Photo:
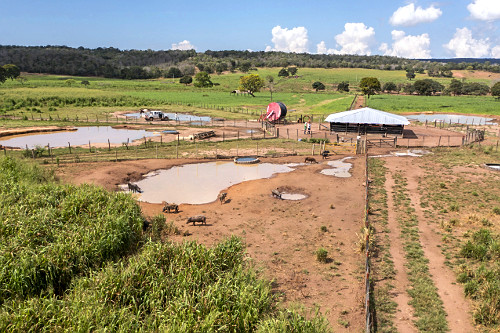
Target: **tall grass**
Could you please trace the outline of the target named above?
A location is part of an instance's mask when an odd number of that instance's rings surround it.
[[[52,177],[36,166],[26,164],[9,157],[2,157],[0,163],[0,304],[10,297],[24,297],[50,293],[61,295],[74,277],[99,267],[106,262],[120,257],[129,252],[135,247],[141,233],[142,220],[139,207],[129,196],[123,194],[109,193],[100,188],[88,185],[78,186],[59,185],[51,181]]]
[[[271,291],[270,283],[259,279],[255,271],[245,268],[243,246],[239,238],[232,237],[210,249],[193,242],[186,242],[180,245],[171,243],[147,243],[137,255],[108,266],[100,272],[76,281],[67,296],[62,299],[53,297],[32,299],[24,302],[10,302],[0,314],[0,330],[20,331],[56,329],[61,330],[84,331],[92,330],[129,331],[204,332],[222,331],[227,332],[269,332],[278,327],[286,327],[293,331],[327,332],[326,321],[316,318],[309,322],[296,312],[277,309]]]

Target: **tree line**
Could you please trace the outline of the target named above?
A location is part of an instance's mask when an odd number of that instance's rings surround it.
[[[112,47],[91,49],[82,47],[74,48],[63,46],[0,46],[0,63],[17,65],[21,71],[25,72],[80,76],[99,76],[111,78],[134,79],[143,79],[163,77],[179,78],[185,75],[193,76],[197,68],[207,74],[238,70],[245,73],[253,68],[262,67],[274,67],[291,68],[296,67],[319,68],[358,68],[392,70],[405,70],[421,73],[426,70],[430,76],[446,76],[453,70],[483,70],[500,73],[500,60],[491,59],[487,61],[480,61],[476,59],[460,59],[462,62],[440,60],[439,62],[430,60],[418,60],[376,55],[369,56],[359,55],[328,55],[322,54],[251,51],[240,51],[234,50],[197,52],[193,50],[166,50],[162,51],[144,50],[121,50]]]

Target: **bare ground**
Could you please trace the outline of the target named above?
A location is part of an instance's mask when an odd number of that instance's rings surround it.
[[[309,308],[318,306],[328,319],[335,331],[345,331],[360,332],[364,326],[364,260],[356,248],[357,236],[362,225],[364,201],[363,192],[364,158],[353,158],[352,178],[339,178],[323,175],[318,172],[328,166],[324,163],[303,166],[288,174],[279,174],[272,178],[246,182],[227,188],[229,202],[222,204],[217,201],[202,205],[180,205],[180,213],[166,215],[167,222],[172,221],[181,231],[181,235],[168,237],[175,241],[192,240],[211,245],[231,235],[241,236],[246,244],[248,255],[267,278],[274,280],[274,291],[280,294],[284,305],[300,303]],[[110,163],[68,165],[58,170],[62,180],[77,184],[86,182],[100,185],[115,191],[118,184],[139,179],[141,175],[153,170],[180,164],[198,162],[194,160],[147,160]],[[271,190],[278,187],[288,187],[307,195],[306,199],[298,201],[279,200],[271,197]],[[141,203],[143,213],[149,217],[161,213],[162,205]],[[186,225],[187,217],[200,214],[206,215],[207,226]],[[304,157],[293,156],[264,160],[277,163],[303,162]],[[315,251],[322,247],[328,251],[328,263],[320,263],[316,260]],[[327,228],[326,232],[321,231],[322,226]],[[190,236],[181,236],[185,231]]]

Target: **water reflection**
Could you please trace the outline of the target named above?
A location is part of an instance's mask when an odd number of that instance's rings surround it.
[[[146,175],[146,178],[136,183],[144,191],[140,196],[141,201],[153,203],[160,203],[163,201],[179,204],[183,203],[192,204],[202,204],[211,202],[215,200],[220,191],[234,185],[245,181],[268,178],[277,173],[281,173],[290,172],[295,170],[287,166],[278,164],[264,163],[247,165],[237,164],[230,162],[208,162],[210,163],[191,164],[173,167],[167,170],[162,170]]]
[[[107,143],[109,138],[110,144],[120,144],[129,140],[130,142],[145,137],[155,136],[155,134],[144,130],[124,129],[115,129],[109,126],[94,126],[90,127],[77,127],[77,131],[67,131],[46,133],[30,134],[13,136],[9,136],[8,139],[0,138],[0,144],[4,146],[25,148],[27,146],[31,149],[38,145],[46,147],[48,143],[52,147],[63,147],[68,146],[68,141],[73,146],[88,144],[90,140],[91,144],[100,143]]]

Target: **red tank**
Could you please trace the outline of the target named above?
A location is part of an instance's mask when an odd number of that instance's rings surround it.
[[[285,105],[283,103],[279,102],[273,102],[268,105],[267,108],[265,119],[271,122],[274,122],[279,120],[285,117],[287,113],[287,109]]]

